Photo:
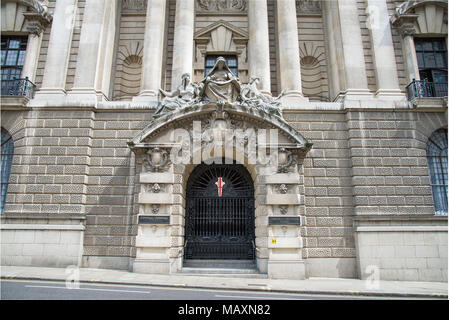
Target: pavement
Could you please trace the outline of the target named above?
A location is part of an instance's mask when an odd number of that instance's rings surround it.
[[[448,282],[442,282],[388,281],[383,280],[376,282],[356,279],[328,278],[311,278],[304,280],[269,279],[265,277],[252,277],[241,274],[236,275],[228,274],[219,275],[185,274],[181,273],[168,275],[152,274],[145,274],[119,270],[84,268],[75,269],[59,268],[15,266],[0,266],[1,279],[19,279],[65,281],[72,279],[78,272],[80,283],[124,284],[169,287],[177,287],[230,290],[251,291],[280,292],[286,293],[352,295],[356,296],[395,297],[439,298],[448,299]]]

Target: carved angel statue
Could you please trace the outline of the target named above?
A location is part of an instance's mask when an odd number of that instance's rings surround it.
[[[226,64],[226,60],[222,57],[218,57],[214,66],[211,71],[207,74],[206,78],[199,83],[203,86],[200,92],[200,96],[205,96],[209,101],[214,102],[222,101],[226,102],[231,103],[235,102],[239,96],[241,89],[241,85],[239,79],[234,75]]]
[[[281,103],[278,101],[282,95],[285,95],[283,90],[278,97],[274,98],[268,95],[262,93],[257,87],[260,79],[252,76],[248,84],[243,86],[241,93],[241,97],[242,103],[247,105],[251,107],[260,108],[264,109],[267,112],[282,118],[281,109],[280,110]]]
[[[175,91],[169,92],[159,89],[160,93],[163,98],[160,105],[156,111],[153,117],[155,118],[160,116],[166,113],[192,104],[197,102],[199,93],[201,86],[197,84],[190,82],[190,73],[186,73],[182,75],[182,79],[181,83]]]

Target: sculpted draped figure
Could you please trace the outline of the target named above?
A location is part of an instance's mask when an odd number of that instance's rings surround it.
[[[251,77],[249,83],[243,86],[241,92],[241,97],[242,103],[250,107],[262,109],[269,113],[282,118],[281,108],[281,104],[279,100],[284,94],[283,90],[280,95],[276,97],[274,97],[261,93],[257,87],[258,82],[259,83],[260,79],[256,77]]]
[[[174,91],[169,92],[159,89],[162,99],[158,106],[153,118],[156,119],[175,110],[193,106],[198,106],[210,103],[225,104],[236,107],[244,107],[265,112],[282,119],[281,105],[279,98],[285,93],[283,92],[277,97],[273,97],[262,93],[258,90],[257,85],[260,79],[253,76],[248,84],[242,85],[237,77],[232,73],[223,57],[218,57],[212,69],[202,81],[198,83],[194,83],[190,81],[190,74],[186,73],[182,75],[182,82]]]
[[[236,101],[240,94],[241,89],[241,85],[239,79],[234,75],[226,64],[226,60],[222,57],[218,57],[214,66],[211,71],[207,74],[206,78],[200,82],[203,86],[200,92],[200,96],[205,96],[209,101],[214,102],[221,101],[225,102],[232,103]]]
[[[186,73],[182,75],[182,79],[181,83],[175,91],[169,92],[159,89],[160,93],[164,97],[160,105],[156,111],[153,117],[158,117],[163,114],[198,102],[199,98],[199,93],[201,89],[201,84],[198,84],[190,82],[190,73]]]

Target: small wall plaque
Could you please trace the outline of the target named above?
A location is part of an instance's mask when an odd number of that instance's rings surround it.
[[[139,224],[159,224],[157,225],[166,224],[170,224],[170,216],[139,216],[138,221]]]
[[[269,217],[269,225],[295,225],[299,226],[301,225],[301,221],[299,216],[295,216],[297,217]]]

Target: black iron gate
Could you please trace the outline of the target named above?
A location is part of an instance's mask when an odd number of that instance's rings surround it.
[[[211,165],[201,164],[194,169],[187,183],[185,242],[186,240],[185,259],[239,259],[250,260],[254,259],[254,241],[255,237],[254,226],[254,191],[252,179],[245,167],[237,164],[225,165]]]

